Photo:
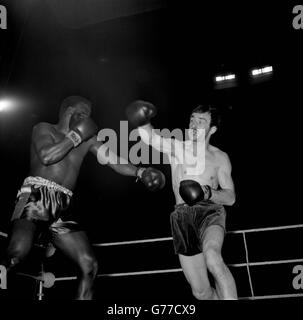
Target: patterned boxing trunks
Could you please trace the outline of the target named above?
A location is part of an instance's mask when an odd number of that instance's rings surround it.
[[[52,181],[39,177],[27,177],[17,194],[15,209],[11,219],[13,221],[17,219],[25,219],[31,221],[40,226],[48,228],[52,236],[54,236],[66,233],[80,230],[78,223],[73,220],[67,210],[70,204],[72,196],[72,192],[66,188]]]

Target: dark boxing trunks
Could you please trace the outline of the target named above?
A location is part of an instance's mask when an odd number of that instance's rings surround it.
[[[189,206],[185,204],[180,204],[175,206],[175,211],[171,213],[170,219],[174,248],[176,254],[180,254],[188,256],[194,255],[202,252],[202,246],[204,235],[206,228],[212,225],[218,225],[222,227],[225,233],[226,211],[222,205],[218,205],[210,201],[202,201],[193,206]]]
[[[18,192],[15,209],[11,220],[21,219],[25,219],[48,228],[52,235],[53,236],[79,230],[79,226],[77,222],[73,221],[67,211],[71,201],[72,192],[64,187],[59,185],[56,183],[40,177],[29,177],[25,179],[21,188]]]

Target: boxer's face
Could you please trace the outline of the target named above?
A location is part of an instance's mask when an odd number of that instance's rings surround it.
[[[70,116],[69,125],[70,127],[75,123],[82,119],[87,118],[90,116],[91,112],[91,107],[86,104],[82,102],[78,103],[72,107],[71,106],[69,112]]]
[[[191,131],[189,131],[189,135],[190,139],[195,141],[199,139],[203,133],[204,135],[205,133],[205,137],[207,136],[211,129],[210,125],[211,121],[211,116],[209,112],[204,112],[206,113],[193,113],[191,116],[189,124],[189,129],[192,129],[192,133]],[[204,133],[203,130],[198,130],[200,129],[204,129]]]

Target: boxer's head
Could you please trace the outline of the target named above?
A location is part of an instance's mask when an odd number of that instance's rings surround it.
[[[92,106],[91,102],[87,99],[83,97],[79,96],[70,96],[66,98],[65,98],[61,104],[59,115],[59,120],[63,122],[68,122],[66,123],[71,124],[81,119],[82,118],[89,117],[91,113]]]
[[[215,106],[206,104],[204,105],[200,105],[193,110],[191,114],[189,126],[189,129],[192,129],[192,136],[190,133],[190,139],[194,140],[198,140],[200,135],[198,129],[204,129],[205,131],[205,138],[209,137],[214,133],[216,132],[220,124],[220,116],[218,110]]]

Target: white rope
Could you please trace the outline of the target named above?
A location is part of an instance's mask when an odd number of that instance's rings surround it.
[[[19,275],[32,278],[34,279],[38,278],[36,276],[24,273],[18,272],[15,274]]]
[[[288,260],[277,260],[273,261],[255,262],[249,262],[249,265],[252,266],[259,266],[268,265],[281,264],[292,263],[296,263],[303,262],[303,259],[292,259]],[[228,266],[235,267],[243,267],[247,265],[247,263],[240,263],[238,264],[228,264]]]
[[[303,259],[276,260],[276,261],[253,262],[249,262],[248,255],[247,245],[245,235],[245,233],[254,232],[269,231],[291,229],[298,228],[302,228],[303,224],[299,224],[295,225],[263,228],[231,231],[226,232],[230,234],[235,234],[242,233],[243,235],[244,242],[246,254],[246,263],[232,264],[228,264],[228,266],[237,267],[241,267],[246,266],[248,271],[249,280],[252,296],[248,297],[238,298],[243,300],[248,299],[250,300],[261,299],[286,298],[291,297],[303,297],[303,293],[301,294],[293,294],[258,296],[254,296],[251,278],[250,273],[249,266],[256,266],[276,264],[294,263],[303,262]],[[146,271],[128,272],[122,273],[102,274],[96,276],[98,277],[110,277],[129,276],[138,275],[155,274],[177,272],[182,272],[182,268],[177,268],[175,269],[152,270]],[[164,241],[172,240],[172,237],[167,237],[165,238],[156,238],[152,239],[138,240],[118,242],[105,243],[93,244],[95,246],[109,246],[129,244],[133,244]],[[65,277],[55,278],[55,282],[56,281],[74,280],[78,278],[74,276],[72,277]],[[6,233],[0,232],[0,236],[7,237],[9,236]],[[27,274],[22,274],[18,273],[21,275],[25,275]]]
[[[303,293],[292,293],[294,294],[290,294],[272,295],[255,296],[253,297],[239,297],[239,300],[250,300],[267,299],[284,298],[288,298],[303,297]]]
[[[170,269],[156,270],[142,271],[132,272],[118,273],[104,274],[100,274],[96,276],[98,277],[111,277],[130,276],[138,275],[157,274],[166,273],[181,272],[182,270],[181,268],[178,268],[174,269]],[[76,277],[59,277],[61,278],[56,278],[56,282],[57,280],[61,281],[68,280],[74,280],[78,278]]]
[[[255,232],[270,231],[281,230],[299,228],[303,228],[303,224],[298,224],[296,225],[281,226],[275,227],[258,228],[252,229],[246,229],[242,230],[228,231],[227,234],[231,234],[246,233]],[[123,241],[119,242],[101,243],[93,244],[93,246],[101,247],[104,246],[125,245],[123,244],[135,244],[152,242],[165,241],[172,240],[172,237],[163,237],[165,238],[161,238],[145,239],[141,240]],[[0,236],[6,237],[8,236],[6,233],[0,232]]]
[[[55,278],[55,281],[62,281],[71,280],[75,280],[78,278],[75,276],[71,276],[73,277],[65,277]]]
[[[240,233],[258,232],[267,231],[272,231],[288,229],[298,228],[302,228],[303,226],[303,224],[298,224],[296,225],[281,226],[275,227],[258,228],[252,229],[246,229],[242,230],[228,231],[227,233],[235,234]]]
[[[97,275],[97,277],[109,277],[130,276],[139,275],[158,274],[169,273],[178,272],[182,272],[182,268],[175,268],[171,269],[149,270],[144,271],[128,272],[121,273],[101,274]],[[253,262],[234,264],[227,264],[228,266],[235,267],[247,267],[247,265],[254,266],[277,264],[294,263],[303,262],[303,259],[293,259],[291,260],[281,260],[258,262]],[[66,280],[74,280],[78,278],[74,276],[72,277],[64,277],[56,278],[56,282],[58,279],[59,281]],[[253,294],[253,289],[252,292]]]
[[[121,273],[105,274],[101,274],[97,276],[99,277],[111,277],[128,276],[138,275],[155,274],[168,273],[181,272],[182,270],[181,268],[177,268],[175,269],[171,269],[155,270],[145,271],[131,272]]]
[[[141,243],[156,242],[163,241],[172,240],[172,237],[167,237],[165,238],[157,238],[149,239],[137,240],[127,241],[115,242],[105,243],[93,244],[93,246],[101,247],[108,246],[122,245],[129,244],[137,244]]]
[[[166,237],[162,238],[158,238],[148,239],[139,240],[127,241],[115,242],[105,243],[93,244],[93,246],[101,247],[108,246],[122,245],[131,244],[138,244],[142,243],[155,242],[172,240],[172,237]],[[234,234],[255,232],[270,231],[282,230],[286,229],[303,228],[303,224],[298,224],[296,225],[283,226],[252,229],[229,231],[226,233],[230,234]]]
[[[270,295],[257,296],[243,297],[239,297],[238,300],[250,300],[267,299],[284,298],[288,298],[303,297],[303,293],[296,293],[298,294],[293,293],[295,294],[290,294]],[[120,273],[112,274],[108,274],[98,275],[98,277],[102,277],[106,276],[110,277],[114,276],[129,275],[142,274],[146,274],[147,272],[146,271],[142,271],[140,272]],[[178,272],[183,270],[179,268],[177,269],[160,270],[148,271],[149,274],[150,273],[157,273]],[[56,278],[55,281],[75,280],[78,278],[74,276],[75,277],[64,277]],[[21,273],[17,273],[20,275],[29,276],[27,277],[36,278],[33,276]]]
[[[251,292],[251,294],[254,298],[254,294],[253,287],[251,277],[249,265],[248,250],[246,240],[245,233],[243,233],[243,237],[245,249],[246,263],[247,270],[249,281],[250,288]]]

